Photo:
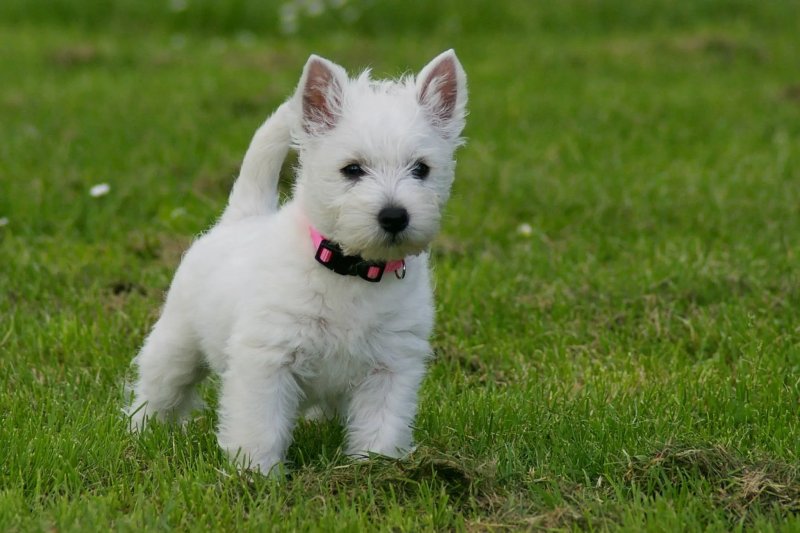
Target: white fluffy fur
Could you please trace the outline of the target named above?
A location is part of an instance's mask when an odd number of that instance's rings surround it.
[[[373,81],[367,72],[351,80],[341,67],[312,55],[295,94],[255,133],[221,221],[192,245],[175,274],[161,316],[135,360],[139,375],[129,413],[133,430],[142,429],[147,419],[181,420],[198,404],[194,388],[209,369],[222,376],[218,443],[235,458],[266,473],[283,460],[297,415],[305,410],[340,415],[348,428],[347,452],[358,456],[370,452],[399,457],[411,447],[411,425],[416,412],[417,392],[431,351],[428,340],[435,319],[426,250],[438,229],[441,210],[449,195],[454,171],[453,157],[464,124],[467,80],[454,52],[447,51],[432,61],[418,76],[394,81]],[[341,245],[345,252],[379,260],[406,259],[407,273],[403,280],[387,273],[379,284],[333,273],[316,262],[308,224]],[[293,198],[278,210],[277,185],[279,169],[290,147],[297,149],[300,161]],[[394,240],[377,222],[377,212],[389,205],[406,207],[411,222]],[[339,170],[352,162],[359,162],[369,173],[357,181],[345,178]],[[421,159],[432,169],[424,181],[411,176],[412,166]],[[316,90],[323,100],[303,99]]]

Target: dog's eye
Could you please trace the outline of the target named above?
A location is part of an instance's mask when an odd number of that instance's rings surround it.
[[[349,179],[357,179],[362,177],[367,173],[359,164],[355,163],[351,163],[340,169],[341,174]]]
[[[421,161],[417,161],[411,170],[412,175],[417,179],[423,180],[427,177],[430,171],[430,167]]]

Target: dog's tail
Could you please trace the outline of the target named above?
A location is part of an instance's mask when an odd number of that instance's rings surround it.
[[[284,102],[264,123],[256,132],[245,155],[239,175],[233,186],[226,209],[219,220],[219,224],[225,224],[253,216],[274,213],[278,206],[278,192],[277,187],[281,168],[291,145],[291,135],[294,113],[290,102]]]

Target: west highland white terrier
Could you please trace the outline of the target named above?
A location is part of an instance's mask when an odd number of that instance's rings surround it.
[[[347,454],[362,456],[371,452],[399,458],[410,449],[419,388],[431,351],[429,339],[435,319],[427,250],[439,228],[441,214],[454,178],[454,156],[465,121],[467,94],[466,74],[452,49],[436,57],[419,74],[392,81],[370,79],[369,70],[351,80],[343,68],[314,54],[308,59],[296,92],[254,134],[221,220],[190,247],[175,274],[160,317],[134,361],[139,371],[128,413],[133,431],[143,429],[146,420],[182,421],[200,404],[194,386],[211,370],[221,375],[218,442],[241,465],[268,473],[283,460],[298,414],[339,415],[347,426]],[[279,208],[277,186],[281,167],[290,147],[299,153],[293,198]]]

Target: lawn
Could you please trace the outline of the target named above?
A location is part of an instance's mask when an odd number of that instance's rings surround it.
[[[449,530],[800,530],[800,39],[800,5],[795,2],[624,0],[383,2],[308,2],[177,0],[167,2],[3,0],[0,14],[0,530]],[[403,462],[377,458],[357,465],[341,454],[342,432],[336,424],[301,423],[295,434],[289,476],[281,482],[235,471],[216,446],[214,410],[199,412],[184,431],[158,425],[138,438],[129,434],[121,409],[129,364],[153,322],[182,251],[220,214],[250,137],[262,120],[293,90],[308,54],[319,53],[354,71],[369,65],[381,77],[416,71],[437,53],[454,46],[470,78],[470,114],[443,231],[433,248],[437,301],[436,358],[423,385],[414,454]],[[108,184],[107,194],[89,194],[99,184]],[[203,393],[215,405],[214,382]]]

